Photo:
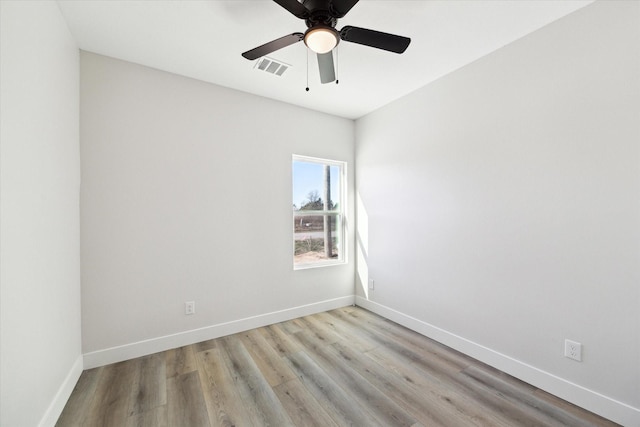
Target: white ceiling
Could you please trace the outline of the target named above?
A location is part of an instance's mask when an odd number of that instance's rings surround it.
[[[63,15],[80,48],[89,51],[324,112],[352,119],[358,118],[588,4],[594,0],[411,0],[362,0],[338,23],[337,28],[352,25],[410,37],[412,41],[406,52],[401,55],[343,41],[338,47],[338,84],[320,84],[315,56],[309,55],[309,92],[305,91],[307,75],[307,49],[301,42],[273,53],[270,57],[293,66],[280,77],[254,69],[255,62],[244,59],[240,53],[292,32],[305,32],[305,23],[271,0],[222,1],[176,0],[58,0]]]

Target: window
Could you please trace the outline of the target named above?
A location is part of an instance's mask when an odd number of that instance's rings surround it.
[[[293,155],[292,167],[293,187],[293,222],[294,268],[297,269],[345,263],[344,245],[344,205],[344,189],[346,164],[342,162]]]

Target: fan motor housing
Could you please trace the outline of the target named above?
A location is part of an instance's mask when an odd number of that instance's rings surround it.
[[[309,17],[305,20],[308,28],[316,26],[319,24],[335,28],[337,21],[336,13],[334,11],[330,0],[303,0],[302,4],[309,10]]]

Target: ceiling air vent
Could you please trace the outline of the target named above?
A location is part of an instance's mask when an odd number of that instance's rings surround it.
[[[282,76],[287,69],[291,67],[290,65],[281,62],[267,57],[264,57],[259,59],[254,67],[255,69],[267,72],[278,76]]]

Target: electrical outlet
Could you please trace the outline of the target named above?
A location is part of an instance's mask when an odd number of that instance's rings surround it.
[[[565,348],[564,353],[565,357],[578,361],[582,362],[582,344],[571,340],[565,339]]]
[[[374,290],[374,280],[370,278],[368,280],[368,289],[370,290]]]
[[[193,301],[189,301],[191,302],[185,302],[185,315],[190,315],[195,314],[195,302]]]

